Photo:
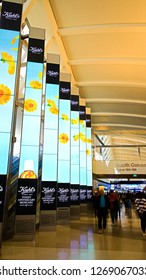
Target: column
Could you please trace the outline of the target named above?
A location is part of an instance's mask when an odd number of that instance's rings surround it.
[[[56,225],[56,208],[57,206],[56,201],[57,179],[58,154],[58,124],[59,116],[58,118],[59,92],[60,70],[60,56],[55,54],[47,54],[46,77],[46,87],[44,101],[44,126],[43,149],[43,156],[42,171],[41,194],[41,203],[40,222],[40,226],[45,227],[52,226]]]
[[[70,213],[71,219],[80,219],[80,143],[79,124],[79,89],[75,87],[74,86],[71,90],[71,176],[70,195]]]
[[[59,104],[59,125],[58,148],[58,180],[57,203],[57,223],[60,224],[69,223],[70,221],[70,163],[71,165],[70,158],[70,115],[71,111],[70,92],[70,74],[66,73],[61,73],[60,80]]]
[[[87,166],[86,149],[86,106],[85,99],[81,99],[80,97],[80,214],[84,216],[85,215],[87,214]]]
[[[23,121],[21,143],[19,173],[18,186],[16,208],[16,218],[15,231],[16,235],[26,234],[30,235],[34,235],[35,231],[36,224],[37,206],[39,202],[40,190],[39,192],[40,186],[40,145],[41,123],[42,104],[43,82],[44,56],[44,50],[45,30],[38,28],[31,28],[29,36],[27,65],[25,90],[24,103]]]
[[[86,147],[87,165],[87,202],[88,210],[91,210],[91,213],[93,213],[93,206],[92,189],[93,189],[92,184],[92,151],[91,142],[92,144],[91,135],[91,110],[90,108],[86,108]]]
[[[10,178],[12,155],[14,129],[15,125],[15,104],[18,93],[17,82],[18,61],[18,57],[20,50],[20,33],[22,12],[23,4],[22,6],[23,1],[17,0],[12,1],[6,0],[8,1],[3,0],[2,5],[1,15],[0,22],[0,75],[1,79],[0,84],[0,120],[1,118],[0,127],[0,191],[0,242],[1,240],[1,236],[4,226],[4,232],[6,227],[6,226],[9,197],[10,185]]]

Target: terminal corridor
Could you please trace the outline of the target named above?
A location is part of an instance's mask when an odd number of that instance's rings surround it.
[[[98,234],[97,223],[97,219],[91,212],[88,216],[83,216],[78,220],[74,220],[70,221],[70,225],[58,225],[54,228],[43,230],[37,229],[34,240],[21,241],[16,239],[7,240],[2,243],[0,260],[9,260],[60,260],[127,260],[146,260],[146,237],[143,238],[140,227],[140,222],[135,212],[135,209],[127,210],[123,207],[122,210],[121,217],[114,226],[112,226],[110,217],[108,217],[108,224],[106,232],[103,234]]]

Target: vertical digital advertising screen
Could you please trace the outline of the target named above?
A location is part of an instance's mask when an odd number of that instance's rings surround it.
[[[64,78],[63,80],[63,73],[61,79],[60,83],[59,100],[59,125],[58,146],[58,182],[57,203],[57,207],[69,207],[70,205],[70,163],[71,165],[70,158],[70,116],[71,112],[70,91],[70,75],[68,74],[64,74],[65,77],[66,75],[66,79]]]
[[[47,58],[46,73],[46,86],[44,104],[44,129],[43,152],[42,171],[41,194],[41,210],[56,210],[56,201],[57,179],[57,169],[58,161],[57,163],[58,151],[58,129],[59,111],[58,107],[59,101],[59,91],[60,69],[60,59],[59,55],[52,54],[48,54]]]
[[[16,97],[16,76],[18,61],[18,55],[20,39],[20,29],[22,13],[22,4],[14,3],[3,1],[2,6],[0,21],[0,120],[1,118],[0,127],[0,188],[0,222],[2,222],[3,216],[4,201],[7,182],[7,175],[10,171],[9,166],[11,155],[11,150],[12,134],[14,122],[15,99]]]
[[[86,108],[86,148],[87,164],[87,200],[88,202],[92,202],[92,151],[91,146],[92,148],[91,144],[92,142],[91,135],[91,117],[90,108]]]
[[[39,165],[40,142],[40,138],[42,101],[42,90],[43,78],[44,56],[44,39],[35,39],[30,37],[28,47],[28,55],[27,64],[26,79],[24,99],[24,105],[23,120],[21,140],[20,161],[19,166],[19,170],[18,189],[17,194],[16,215],[31,215],[35,214],[36,208],[36,201],[38,177]]]
[[[86,155],[86,107],[83,105],[80,105],[79,113],[80,117],[80,203],[86,203],[87,201],[87,172]],[[82,104],[82,99],[80,103],[81,104]]]
[[[80,203],[80,186],[79,188],[80,180],[80,144],[79,117],[79,96],[77,95],[71,94],[71,179],[70,184],[71,182],[70,189],[70,204],[73,205],[79,205]]]

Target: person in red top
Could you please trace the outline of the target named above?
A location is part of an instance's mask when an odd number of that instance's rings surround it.
[[[117,205],[119,202],[119,198],[117,194],[118,193],[116,193],[112,190],[111,189],[108,197],[109,199],[109,203],[110,207],[109,205],[111,219],[112,221],[112,225],[114,225],[116,220],[117,220]]]

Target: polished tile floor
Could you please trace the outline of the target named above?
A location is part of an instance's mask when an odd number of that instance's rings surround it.
[[[88,217],[84,216],[77,220],[70,221],[70,225],[58,225],[53,229],[41,231],[39,228],[36,232],[34,240],[30,241],[22,241],[13,239],[2,242],[0,259],[3,260],[44,260],[146,260],[146,237],[143,238],[140,227],[140,222],[136,215],[134,210],[130,211],[126,211],[123,207],[121,216],[116,225],[112,226],[111,223],[110,216],[108,219],[107,231],[103,234],[98,234],[97,225],[97,218],[90,214]]]

